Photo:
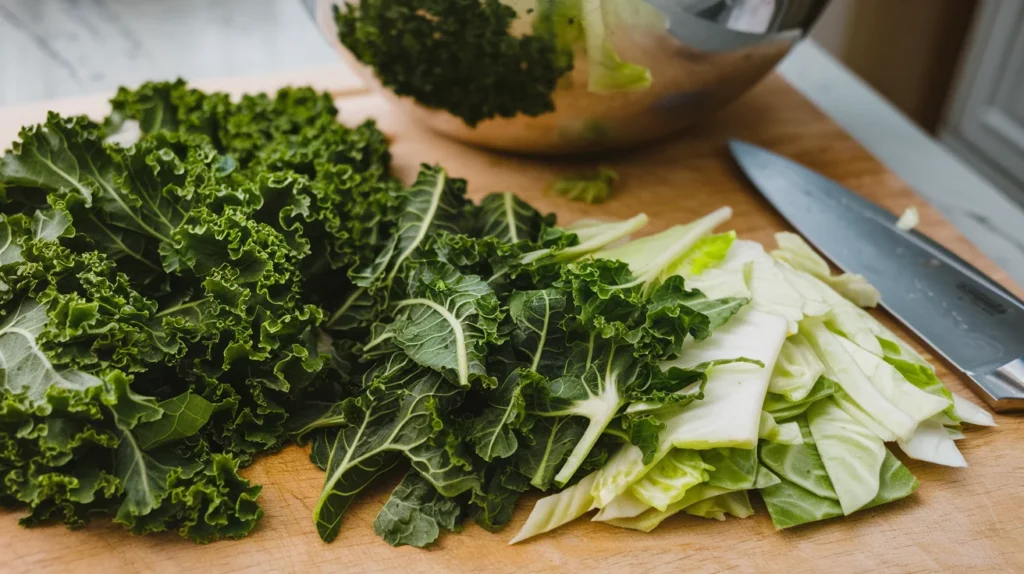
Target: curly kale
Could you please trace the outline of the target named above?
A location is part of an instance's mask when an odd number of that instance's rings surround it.
[[[334,9],[340,40],[359,60],[373,68],[381,82],[400,96],[410,96],[423,105],[448,111],[471,126],[489,118],[514,116],[520,113],[535,116],[553,110],[552,94],[559,79],[572,69],[572,59],[554,33],[544,33],[551,25],[537,25],[534,34],[516,36],[510,31],[517,11],[498,0],[364,0]]]
[[[44,123],[23,129],[19,140],[0,162],[0,504],[28,507],[24,525],[58,519],[75,528],[93,516],[105,514],[135,533],[175,530],[197,542],[246,535],[262,514],[256,502],[260,490],[237,473],[257,455],[280,448],[288,438],[284,426],[309,394],[328,401],[344,398],[351,369],[343,342],[324,346],[320,324],[344,296],[347,270],[376,258],[378,238],[391,234],[391,213],[400,186],[391,176],[387,139],[371,122],[352,128],[339,124],[331,96],[307,88],[285,89],[274,96],[254,95],[233,103],[226,94],[199,92],[179,81],[122,89],[112,101],[113,113],[104,123],[51,113]],[[108,141],[128,120],[137,122],[143,135],[130,147]]]

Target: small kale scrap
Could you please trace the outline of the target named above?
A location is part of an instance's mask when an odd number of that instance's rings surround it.
[[[262,515],[256,501],[261,490],[237,474],[255,455],[280,448],[288,438],[283,425],[304,396],[343,398],[348,378],[343,351],[324,344],[319,328],[327,309],[338,304],[331,285],[356,262],[372,260],[377,237],[386,231],[397,184],[390,178],[387,142],[371,122],[351,129],[338,124],[331,97],[305,89],[284,89],[275,96],[246,96],[235,104],[224,94],[204,94],[180,82],[147,84],[134,91],[122,89],[113,100],[113,114],[103,123],[51,113],[44,123],[23,129],[15,146],[0,159],[0,316],[0,503],[29,508],[24,525],[59,519],[74,528],[103,513],[137,534],[171,529],[199,542],[245,536]],[[138,121],[143,136],[127,148],[107,138],[127,121]]]
[[[555,181],[549,185],[549,190],[555,194],[570,200],[590,204],[599,204],[608,200],[611,196],[615,186],[619,179],[618,173],[613,169],[606,167],[600,167],[589,173],[572,175]]]

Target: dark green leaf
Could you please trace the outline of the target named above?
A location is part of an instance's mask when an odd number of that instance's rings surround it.
[[[360,3],[334,6],[340,41],[362,62],[372,67],[380,80],[397,94],[412,97],[425,106],[446,110],[471,126],[492,117],[512,117],[520,113],[533,116],[553,110],[551,95],[559,78],[572,68],[572,63],[551,33],[520,34],[512,32],[517,10],[497,0],[368,0]],[[464,90],[465,85],[482,86],[475,90]]]
[[[417,250],[424,246],[429,236],[442,232],[457,234],[471,227],[471,204],[464,198],[466,185],[464,180],[449,177],[446,171],[438,166],[423,165],[415,183],[403,195],[404,203],[393,237],[380,252],[375,261],[368,267],[356,273],[354,279],[357,285],[373,289],[379,285],[388,287]]]
[[[659,446],[659,432],[667,426],[658,418],[651,414],[628,414],[623,415],[623,429],[626,433],[630,443],[639,448],[643,454],[643,464],[649,464],[653,462]]]
[[[490,287],[478,277],[463,275],[449,265],[440,263],[418,265],[409,276],[409,297],[394,302],[397,309],[395,320],[386,327],[381,337],[392,339],[408,356],[421,365],[447,372],[459,386],[469,387],[472,380],[480,380],[484,386],[493,386],[497,382],[487,373],[485,365],[487,343],[499,343],[498,325],[503,313],[499,303]]]
[[[409,472],[402,481],[394,490],[374,522],[374,531],[392,546],[409,545],[422,548],[434,542],[438,537],[442,529],[453,531],[460,529],[462,510],[458,503],[439,494],[431,484],[415,472]]]
[[[69,191],[77,194],[90,203],[94,196],[105,193],[116,195],[112,178],[113,164],[102,142],[99,126],[83,116],[64,118],[50,111],[44,124],[23,128],[19,134],[20,141],[0,161],[0,184],[25,186],[50,191]]]
[[[365,395],[351,405],[363,412],[359,418],[352,417],[352,424],[338,431],[331,443],[328,461],[326,482],[314,510],[318,532],[323,540],[330,541],[336,536],[344,513],[354,496],[374,478],[394,464],[393,453],[401,451],[407,452],[431,439],[442,426],[437,414],[440,407],[457,399],[459,391],[438,374],[403,362],[386,366],[368,375],[369,384]]]
[[[154,421],[138,425],[134,431],[140,449],[146,450],[196,434],[208,421],[215,409],[214,405],[200,396],[187,392],[174,398],[162,401],[158,405],[163,412],[160,418]]]
[[[473,419],[470,424],[470,430],[467,440],[472,443],[478,456],[489,462],[501,458],[512,456],[518,447],[518,442],[515,431],[519,428],[525,417],[525,400],[523,394],[524,385],[544,384],[544,378],[532,371],[518,368],[495,388],[486,393],[489,405],[483,409],[482,413]]]
[[[570,310],[571,302],[564,291],[553,288],[549,289],[513,292],[508,301],[510,317],[515,325],[511,333],[510,340],[513,352],[520,357],[523,364],[530,369],[549,377],[557,377],[564,370],[565,352],[568,343],[563,324]]]
[[[478,209],[476,228],[476,235],[483,237],[491,237],[507,243],[528,242],[536,242],[539,238],[543,225],[551,223],[551,218],[544,217],[534,208],[511,193],[505,192],[490,194],[481,200]]]
[[[521,473],[525,475],[533,486],[545,491],[550,487],[556,473],[570,452],[582,436],[587,426],[586,421],[579,417],[543,417],[535,418],[528,429],[524,432],[527,442],[526,446],[521,444],[516,453],[516,462]]]
[[[501,529],[511,520],[516,502],[522,492],[529,488],[526,478],[510,466],[503,466],[494,471],[492,476],[484,488],[474,491],[471,500],[474,518],[479,525],[488,531],[495,532]]]

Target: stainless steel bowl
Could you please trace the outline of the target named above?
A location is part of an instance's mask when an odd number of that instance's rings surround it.
[[[637,0],[656,17],[611,21],[608,33],[618,54],[625,60],[650,68],[653,79],[651,87],[643,91],[599,94],[588,91],[586,58],[578,49],[574,70],[561,80],[553,95],[555,111],[535,117],[523,115],[485,120],[472,127],[447,112],[423,106],[408,97],[400,97],[380,85],[372,70],[358,62],[339,42],[331,6],[342,0],[304,0],[322,32],[346,59],[359,69],[368,83],[381,91],[411,118],[457,140],[497,150],[534,154],[575,154],[620,149],[664,138],[726,106],[768,74],[810,27],[829,0]],[[501,0],[517,9],[524,27],[529,25],[531,0]]]

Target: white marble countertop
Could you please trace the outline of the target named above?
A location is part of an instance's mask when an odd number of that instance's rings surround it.
[[[298,0],[0,0],[0,106],[111,91],[119,85],[179,76],[192,79],[277,73],[336,64],[337,58],[315,28]],[[938,142],[925,133],[815,43],[808,41],[796,48],[779,67],[782,75],[950,220],[987,255],[1024,286],[1024,211]]]

